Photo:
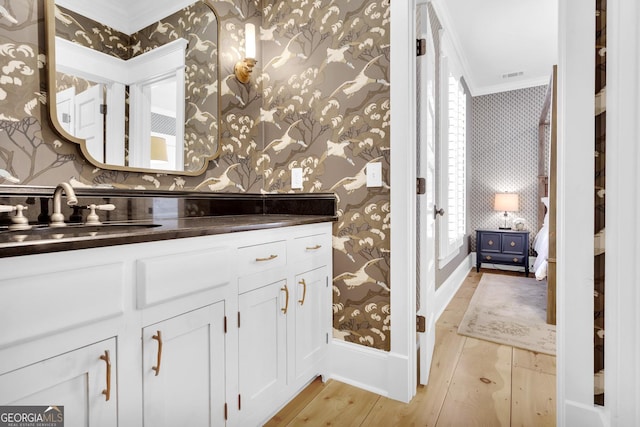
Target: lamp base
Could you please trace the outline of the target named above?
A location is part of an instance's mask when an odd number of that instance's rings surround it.
[[[500,230],[510,230],[513,228],[509,227],[499,227]]]

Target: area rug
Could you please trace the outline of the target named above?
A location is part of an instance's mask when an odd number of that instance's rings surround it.
[[[556,327],[546,323],[547,286],[546,281],[538,281],[532,278],[492,274],[484,273],[471,300],[458,329],[459,334],[546,354],[555,355],[556,349]]]

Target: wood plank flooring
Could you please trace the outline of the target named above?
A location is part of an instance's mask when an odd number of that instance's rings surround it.
[[[461,287],[437,322],[436,345],[428,386],[418,386],[416,396],[408,405],[332,380],[324,384],[317,379],[269,421],[265,426],[362,426],[371,427],[410,426],[459,427],[480,426],[485,427],[508,426],[544,427],[556,425],[556,362],[555,357],[463,336],[457,334],[457,328],[483,272],[499,273],[495,270],[482,270],[479,274],[472,270]]]

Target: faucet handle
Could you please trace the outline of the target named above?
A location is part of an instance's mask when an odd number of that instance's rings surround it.
[[[4,205],[0,205],[0,212],[9,212],[16,211],[15,215],[11,217],[12,223],[8,226],[9,230],[27,230],[32,228],[27,219],[23,214],[23,210],[27,210],[29,206],[25,206],[18,204],[14,206]]]
[[[97,214],[96,215],[96,210],[111,211],[115,209],[115,205],[111,204],[106,204],[98,205],[92,204],[86,207],[91,211],[87,217],[86,225],[100,225],[101,223]]]

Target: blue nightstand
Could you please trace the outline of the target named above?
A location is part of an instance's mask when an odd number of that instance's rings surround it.
[[[529,276],[529,231],[503,230],[476,230],[477,262],[475,264],[478,272],[482,263],[486,263],[517,266],[525,268],[525,275]]]

